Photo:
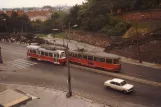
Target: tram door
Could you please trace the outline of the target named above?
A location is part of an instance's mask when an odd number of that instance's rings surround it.
[[[58,62],[59,54],[58,53],[54,53],[54,62]]]

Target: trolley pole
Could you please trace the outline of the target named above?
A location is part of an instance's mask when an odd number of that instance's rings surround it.
[[[66,49],[67,55],[67,59],[68,73],[68,93],[66,95],[67,98],[71,97],[72,95],[71,82],[71,76],[70,71],[69,58],[69,54],[68,41],[67,41],[67,45]],[[69,35],[70,33],[70,22],[69,24]],[[67,39],[67,37],[65,38]]]
[[[1,45],[0,47],[0,64],[4,63],[3,62],[1,54]]]

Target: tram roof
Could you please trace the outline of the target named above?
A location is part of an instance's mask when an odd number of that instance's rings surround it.
[[[46,49],[44,48],[39,48],[38,50],[42,51],[47,52],[55,53],[64,52],[63,50],[54,50],[56,51]]]
[[[26,47],[28,48],[37,49],[41,47],[39,46],[34,45],[30,45]]]
[[[83,52],[75,50],[70,50],[70,52],[73,52],[79,54],[84,54],[92,56],[100,57],[105,58],[103,57],[110,58],[121,58],[117,55],[111,54],[110,53],[100,52],[96,50],[88,51]]]

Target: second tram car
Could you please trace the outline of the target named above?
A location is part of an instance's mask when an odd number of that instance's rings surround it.
[[[115,72],[119,72],[121,70],[120,57],[116,55],[106,53],[90,52],[84,52],[74,51],[70,51],[69,54],[69,59],[71,63],[77,63],[82,65],[91,67],[96,68],[100,68],[106,70]]]

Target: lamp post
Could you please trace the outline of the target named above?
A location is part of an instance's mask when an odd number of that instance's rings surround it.
[[[139,42],[140,38],[138,32],[138,22],[136,18],[136,30],[137,40],[137,44],[138,56],[139,63],[142,63],[141,54],[140,46]],[[144,17],[144,15],[141,15],[142,20]]]
[[[70,71],[69,58],[69,54],[68,41],[67,42],[66,52],[67,54],[67,59],[68,73],[68,81],[67,79],[68,83],[68,93],[66,95],[67,98],[71,97],[72,95],[71,82],[71,76]],[[69,23],[69,35],[70,33],[70,21]],[[67,37],[66,38],[67,40]]]
[[[5,32],[7,32],[7,24],[6,19],[2,19],[5,23]]]
[[[1,52],[1,45],[0,47],[0,64],[4,63],[3,62]],[[7,30],[6,19],[2,19],[5,23],[5,30],[7,33]]]

